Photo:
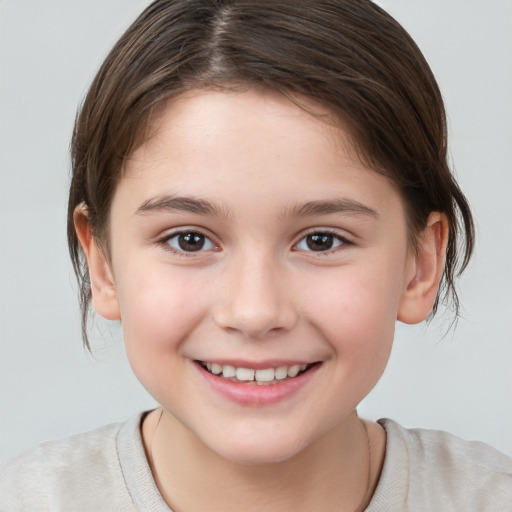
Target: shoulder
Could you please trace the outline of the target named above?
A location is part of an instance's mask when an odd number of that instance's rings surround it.
[[[0,468],[0,509],[7,512],[22,510],[42,511],[47,510],[93,510],[95,505],[106,499],[110,500],[117,499],[127,502],[130,496],[123,492],[123,478],[118,459],[116,441],[122,424],[112,424],[93,431],[77,435],[66,439],[44,443],[10,460]]]
[[[466,441],[452,434],[442,431],[423,429],[407,429],[390,420],[383,420],[382,423],[392,444],[391,449],[400,442],[406,448],[410,460],[420,464],[426,470],[431,468],[433,463],[436,470],[435,474],[438,478],[448,471],[462,472],[467,476],[477,480],[484,477],[487,481],[492,476],[498,477],[503,476],[510,485],[512,476],[512,459],[504,454],[484,443],[477,441]]]
[[[444,510],[487,511],[508,510],[512,501],[512,459],[484,443],[473,441],[466,441],[446,432],[422,429],[407,429],[390,420],[379,420],[387,433],[386,455],[380,482],[388,489],[392,488],[402,501],[403,510]]]

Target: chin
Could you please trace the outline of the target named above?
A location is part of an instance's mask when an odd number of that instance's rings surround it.
[[[280,463],[291,459],[300,453],[308,444],[302,440],[296,440],[290,435],[279,436],[273,435],[259,435],[245,436],[238,438],[231,433],[223,439],[223,443],[209,443],[209,448],[228,461],[239,464],[251,466],[260,466]]]
[[[233,463],[249,466],[265,466],[285,462],[293,458],[299,452],[296,450],[284,450],[280,447],[274,450],[266,448],[264,450],[256,448],[252,449],[245,447],[237,451],[233,450],[231,446],[228,452],[221,454],[224,458]]]

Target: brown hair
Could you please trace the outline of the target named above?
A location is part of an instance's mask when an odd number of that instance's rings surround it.
[[[368,0],[157,0],[146,9],[124,34],[111,51],[94,79],[76,121],[72,142],[73,173],[68,206],[68,236],[71,258],[79,282],[84,342],[88,346],[86,327],[91,295],[88,270],[73,224],[73,212],[79,204],[86,208],[94,236],[108,245],[106,237],[111,200],[125,160],[143,139],[152,111],[170,98],[188,90],[200,87],[229,88],[239,86],[272,88],[290,96],[305,95],[328,107],[349,129],[363,161],[378,172],[385,174],[399,187],[405,200],[410,232],[413,238],[424,228],[428,215],[435,210],[447,216],[450,228],[445,267],[439,292],[433,310],[435,314],[440,298],[452,306],[457,314],[459,306],[454,279],[467,265],[473,248],[474,230],[470,209],[448,166],[445,111],[440,91],[431,70],[417,46],[404,29],[382,9]]]

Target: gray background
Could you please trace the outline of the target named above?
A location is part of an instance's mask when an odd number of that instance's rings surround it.
[[[118,325],[99,322],[94,335],[95,359],[82,351],[76,290],[69,262],[65,238],[66,193],[69,169],[68,146],[76,108],[102,58],[129,22],[149,2],[140,0],[0,0],[0,457],[0,461],[40,441],[65,436],[124,418],[154,403],[132,376],[124,354]],[[381,0],[382,4],[408,29],[424,51],[440,83],[448,108],[451,152],[458,177],[473,206],[478,225],[478,241],[475,258],[460,285],[465,312],[456,330],[443,337],[449,320],[441,318],[429,326],[399,326],[394,351],[383,379],[361,406],[361,414],[371,418],[389,416],[407,425],[446,429],[469,439],[481,439],[512,455],[512,200],[512,2],[508,0],[441,0],[437,1]]]

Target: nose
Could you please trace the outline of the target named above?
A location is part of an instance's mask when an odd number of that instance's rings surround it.
[[[219,297],[215,314],[215,322],[222,328],[226,330],[239,333],[248,338],[259,339],[278,332],[284,332],[292,329],[298,320],[298,316],[291,291],[287,285],[286,271],[282,269],[280,264],[271,258],[260,255],[253,255],[239,258],[237,262],[231,262],[219,290]]]

